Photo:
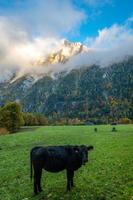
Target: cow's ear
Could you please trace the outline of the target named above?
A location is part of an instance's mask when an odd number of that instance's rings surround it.
[[[87,147],[88,152],[89,151],[94,149],[95,148],[91,145]]]
[[[73,148],[75,153],[79,153],[79,147],[78,146],[74,146],[74,148]]]

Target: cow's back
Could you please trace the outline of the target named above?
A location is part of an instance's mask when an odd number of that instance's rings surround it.
[[[65,146],[49,146],[51,147],[47,147],[47,155],[44,166],[44,169],[51,172],[58,172],[64,170],[66,167],[68,158],[68,154]]]
[[[31,152],[32,152],[32,162],[36,165],[41,167],[50,172],[57,172],[61,171],[65,169],[73,170],[77,170],[82,164],[79,154],[74,151],[73,146],[50,146],[46,147],[37,147],[33,148]]]

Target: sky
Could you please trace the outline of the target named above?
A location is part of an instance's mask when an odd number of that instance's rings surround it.
[[[84,0],[85,3],[82,4],[82,3],[80,5],[83,10],[84,8],[84,11],[87,17],[86,18],[85,22],[82,24],[81,23],[80,31],[79,29],[80,33],[79,38],[76,38],[80,41],[84,41],[86,37],[93,37],[98,35],[98,30],[102,30],[102,29],[111,27],[113,24],[117,24],[121,25],[129,18],[133,16],[133,1],[131,0]],[[82,0],[79,2],[84,2]]]
[[[83,57],[76,57],[68,64],[75,67],[83,58],[85,65],[94,63],[94,61],[101,63],[102,60],[107,62],[101,64],[104,65],[111,61],[124,56],[133,54],[133,0],[0,0],[0,79],[2,77],[7,78],[14,70],[23,71],[34,69],[29,65],[33,61],[59,49],[63,39],[69,40],[72,42],[80,42],[87,46],[90,50],[90,54],[83,55]],[[65,66],[67,69],[68,65]]]
[[[23,25],[23,28],[30,32],[33,36],[52,34],[49,32],[54,32],[54,34],[58,34],[59,37],[64,37],[72,41],[77,41],[84,42],[87,36],[93,37],[98,35],[98,31],[106,27],[108,28],[114,24],[122,25],[129,18],[133,16],[133,0],[48,0],[4,0],[0,0],[0,16],[4,16],[10,19],[11,21],[16,20]],[[56,30],[56,28],[59,29],[61,30]]]

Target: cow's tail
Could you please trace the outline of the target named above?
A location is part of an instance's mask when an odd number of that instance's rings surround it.
[[[30,153],[30,178],[32,182],[33,171],[32,162],[32,150]]]

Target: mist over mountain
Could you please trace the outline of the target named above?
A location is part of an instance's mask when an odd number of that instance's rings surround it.
[[[73,69],[77,69],[82,67],[94,65],[95,64],[101,67],[106,67],[111,64],[119,62],[125,59],[133,54],[133,41],[132,37],[131,40],[124,42],[118,47],[113,46],[113,47],[107,49],[101,48],[100,49],[92,47],[88,47],[78,42],[73,43],[63,39],[58,41],[54,39],[47,43],[45,39],[47,45],[43,43],[44,47],[49,49],[45,50],[40,49],[39,44],[36,44],[34,48],[26,46],[23,50],[22,47],[17,44],[16,48],[17,48],[15,55],[11,55],[11,62],[9,54],[8,59],[3,60],[0,69],[1,74],[0,75],[0,82],[14,81],[21,77],[29,75],[37,78],[47,75],[55,76],[54,75],[64,71],[69,72]],[[27,50],[32,55],[29,58]],[[19,53],[18,49],[20,48],[20,55],[16,55]],[[32,50],[34,53],[32,54]],[[52,48],[53,45],[53,50]]]
[[[83,66],[90,66],[94,64],[100,65],[101,67],[105,67],[115,62],[116,63],[121,61],[127,57],[133,55],[133,41],[132,18],[126,20],[124,24],[121,25],[115,24],[108,28],[104,28],[98,32],[98,36],[94,37],[87,37],[83,44],[79,42],[71,42],[65,39],[55,36],[48,37],[44,37],[40,36],[31,38],[28,33],[25,29],[19,25],[15,23],[4,17],[0,17],[0,82],[8,81],[14,78],[14,80],[28,74],[36,76],[48,75],[48,74],[53,76],[57,73],[64,71],[70,72],[73,69],[79,68]]]
[[[23,107],[23,112],[34,112],[41,113],[45,114],[48,118],[52,119],[71,118],[78,118],[81,120],[87,120],[98,121],[103,123],[107,123],[107,120],[117,120],[123,117],[133,118],[133,57],[129,57],[124,60],[120,62],[114,63],[106,67],[102,67],[98,65],[85,66],[77,69],[73,69],[69,72],[62,72],[58,73],[56,77],[52,78],[51,76],[47,75],[37,78],[34,76],[25,75],[12,82],[5,82],[0,84],[0,102],[1,106],[10,101],[16,101],[21,103]]]

